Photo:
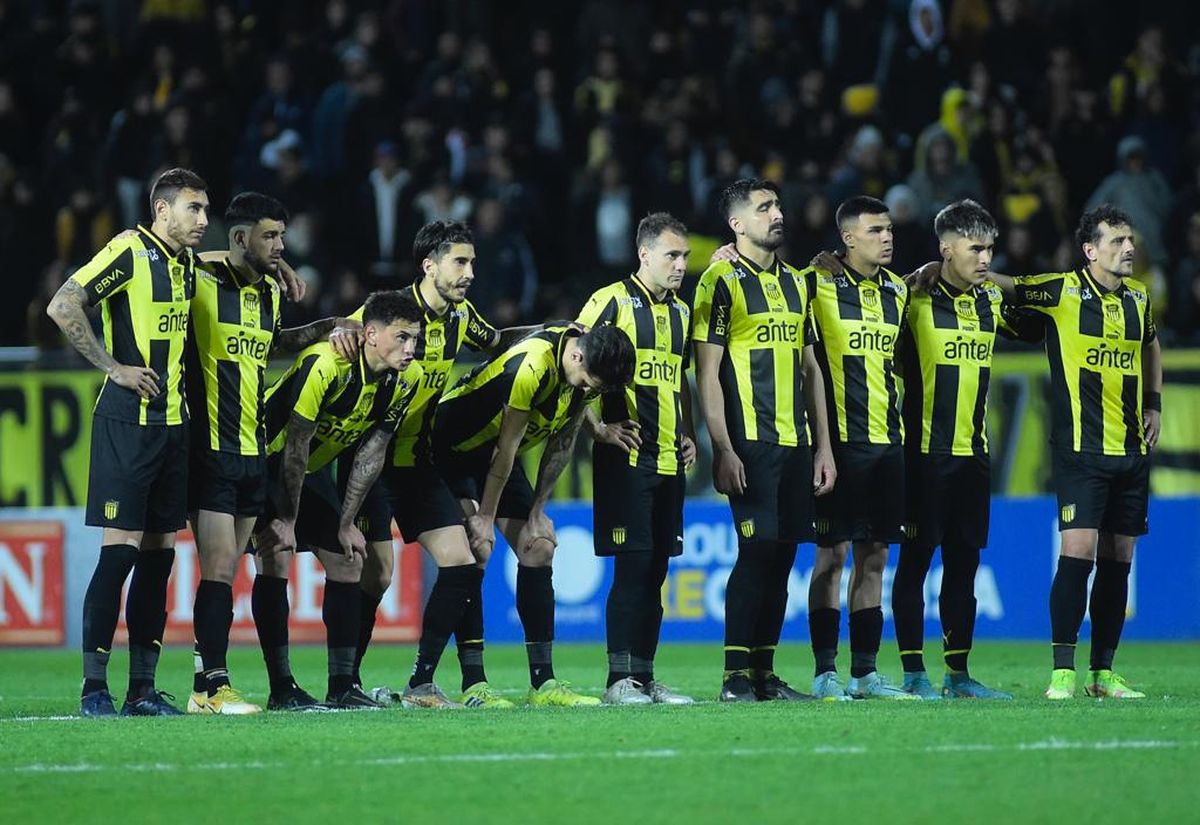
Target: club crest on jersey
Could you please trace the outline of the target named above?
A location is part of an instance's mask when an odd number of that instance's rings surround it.
[[[832,523],[831,519],[825,518],[815,519],[814,525],[817,535],[828,535],[832,530]]]
[[[659,335],[664,335],[667,333],[668,323],[668,319],[664,316],[660,315],[655,317],[655,324],[656,330]]]
[[[1061,508],[1060,517],[1063,523],[1068,524],[1074,521],[1076,516],[1076,504],[1072,503],[1064,506]]]
[[[1115,322],[1119,322],[1120,318],[1120,308],[1117,304],[1109,302],[1104,305],[1106,318],[1110,321]]]
[[[877,293],[873,290],[863,290],[861,297],[863,306],[873,308],[878,306],[879,298]]]
[[[111,521],[117,518],[119,511],[119,502],[116,500],[107,500],[104,505],[104,515],[105,519]]]
[[[902,533],[905,538],[911,540],[917,537],[919,528],[917,524],[913,523],[907,523],[902,526]]]
[[[612,531],[612,540],[615,545],[624,545],[627,538],[627,527],[615,527]]]
[[[974,317],[974,301],[968,298],[962,298],[957,301],[957,308],[960,315],[967,317]]]
[[[428,347],[437,348],[443,346],[444,342],[444,333],[442,327],[431,327],[427,329],[425,336]]]
[[[777,300],[781,297],[781,293],[778,284],[772,281],[770,281],[765,283],[765,289],[768,297]]]
[[[755,524],[754,519],[746,519],[739,522],[738,527],[740,535],[744,538],[752,538],[755,532]]]
[[[260,308],[260,302],[257,292],[243,292],[243,305],[245,310],[252,313],[257,313]]]

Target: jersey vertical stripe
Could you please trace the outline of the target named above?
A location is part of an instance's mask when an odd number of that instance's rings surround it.
[[[634,381],[623,391],[605,394],[601,403],[601,415],[605,422],[634,420],[640,425],[642,446],[630,451],[629,465],[652,469],[659,474],[674,475],[680,471],[679,448],[683,425],[681,399],[689,357],[690,310],[672,292],[659,302],[635,276],[597,290],[588,300],[576,321],[588,327],[611,324],[625,332],[634,344],[637,358]]]
[[[692,336],[693,342],[721,345],[724,349],[718,371],[729,432],[735,439],[793,446],[809,443],[799,356],[803,347],[813,342],[811,319],[812,284],[790,265],[778,260],[769,269],[761,269],[743,256],[734,261],[713,263],[702,275],[696,291]]]

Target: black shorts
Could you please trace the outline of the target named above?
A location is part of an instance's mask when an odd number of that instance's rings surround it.
[[[990,512],[990,466],[988,457],[925,454],[909,452],[905,457],[905,476],[906,506],[904,532],[905,541],[928,547],[947,545],[980,549],[988,545]]]
[[[1110,456],[1083,454],[1057,449],[1053,451],[1053,474],[1059,513],[1059,530],[1089,528],[1126,536],[1140,536],[1149,532],[1148,512],[1150,456]]]
[[[819,543],[825,547],[844,541],[866,541],[896,543],[902,541],[905,504],[905,466],[903,446],[897,445],[848,444],[834,444],[834,458],[837,474],[834,490],[816,499],[816,530]]]
[[[327,550],[340,553],[341,547],[337,535],[342,513],[345,488],[339,486],[334,466],[330,464],[304,477],[295,526],[297,549],[301,551]],[[355,522],[368,542],[391,540],[391,515],[387,500],[386,490],[377,482],[367,494]],[[268,461],[269,469],[268,499],[263,517],[259,521],[256,530],[261,529],[269,520],[277,517],[275,504],[280,480],[276,458]],[[246,552],[255,552],[251,546]]]
[[[493,446],[489,445],[469,453],[443,453],[438,456],[438,464],[447,487],[457,500],[468,499],[480,503],[490,465]],[[496,517],[519,520],[528,520],[533,504],[533,489],[523,469],[519,455],[514,462],[512,470],[500,496]]]
[[[385,478],[381,475],[372,486],[365,496],[354,522],[368,542],[390,541],[392,537],[392,521],[393,515],[388,486]],[[353,455],[349,451],[343,454],[338,462],[337,485],[339,512],[341,511],[340,502],[344,502],[346,485],[353,465]]]
[[[88,525],[134,531],[166,533],[183,529],[187,519],[189,424],[163,426],[142,425],[101,416],[93,416],[88,490],[85,521]]]
[[[188,503],[189,513],[201,510],[230,514],[238,517],[259,516],[265,511],[267,482],[266,458],[257,456],[247,456],[215,451],[204,445],[193,445],[189,482]]]
[[[746,441],[734,443],[734,450],[744,465],[747,484],[744,494],[728,496],[739,542],[811,542],[815,540],[814,526],[813,459],[810,447],[806,445],[792,447],[763,442]]]
[[[464,516],[461,506],[441,476],[439,471],[431,466],[426,465],[419,467],[401,467],[389,466],[384,469],[383,476],[390,496],[389,500],[398,528],[406,542],[415,542],[421,534],[433,530],[463,524]]]
[[[682,528],[685,478],[682,472],[675,475],[662,475],[651,469],[629,466],[628,454],[614,447],[596,444],[593,453],[593,487],[594,491],[593,524],[595,554],[601,557],[626,552],[665,552],[670,556],[681,556],[683,549]]]

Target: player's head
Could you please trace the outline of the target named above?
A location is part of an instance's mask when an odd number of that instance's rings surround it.
[[[974,286],[986,280],[993,256],[997,227],[991,214],[974,200],[965,199],[950,204],[939,211],[934,220],[934,227],[945,266],[949,267],[957,278]]]
[[[771,251],[778,249],[784,242],[784,226],[778,185],[765,179],[742,178],[732,183],[720,195],[719,206],[722,216],[737,238],[744,238],[761,249]]]
[[[155,229],[165,239],[180,247],[194,247],[199,244],[207,227],[209,202],[206,182],[191,170],[175,168],[164,172],[156,178],[151,187],[150,198],[151,212]]]
[[[677,290],[681,286],[687,267],[687,261],[690,250],[686,226],[679,220],[666,212],[656,212],[648,215],[639,222],[636,235],[636,243],[640,265],[639,273],[653,290]]]
[[[417,272],[416,281],[428,280],[442,299],[454,303],[463,301],[474,278],[473,265],[475,258],[473,233],[465,224],[455,221],[432,221],[421,228],[414,239],[413,256]]]
[[[867,196],[854,196],[842,202],[837,208],[835,219],[839,234],[848,254],[860,263],[873,267],[882,266],[891,263],[893,252],[893,238],[892,223],[887,205],[883,201]]]
[[[610,391],[627,386],[633,379],[636,358],[636,354],[629,338],[624,332],[613,326],[606,325],[594,328],[576,339],[576,347],[564,349],[562,367],[568,384],[574,387],[586,387],[593,390]]]
[[[389,369],[402,370],[408,367],[414,357],[417,343],[420,338],[423,310],[409,290],[388,290],[374,292],[367,297],[363,313],[363,325],[364,345],[369,355],[368,360],[382,365],[379,370]]]
[[[1130,276],[1133,271],[1135,249],[1134,234],[1130,217],[1123,211],[1109,204],[1103,204],[1083,213],[1076,231],[1076,239],[1089,266],[1122,277]]]
[[[272,197],[256,192],[243,192],[234,197],[227,206],[224,217],[229,233],[230,249],[239,252],[245,262],[261,275],[277,274],[284,249],[284,237],[289,216],[284,205]]]

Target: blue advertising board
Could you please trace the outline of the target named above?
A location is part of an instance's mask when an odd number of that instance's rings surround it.
[[[1050,497],[992,500],[991,545],[984,553],[975,586],[978,604],[977,638],[1049,639],[1048,597],[1058,550],[1055,501]],[[1200,632],[1200,498],[1152,500],[1150,519],[1152,532],[1139,542],[1131,578],[1126,639],[1196,639]],[[723,501],[690,500],[685,507],[684,554],[672,560],[664,590],[663,641],[720,641],[723,637],[724,588],[737,553],[737,539],[727,506]],[[593,555],[591,505],[585,502],[550,506],[559,541],[554,566],[556,605],[556,638],[563,641],[604,641],[605,600],[612,580],[612,561]],[[520,642],[523,637],[514,602],[517,561],[501,540],[486,576],[484,590],[486,637],[491,642]],[[807,592],[814,554],[813,545],[801,545],[791,577],[783,641],[808,644]],[[927,639],[939,639],[937,596],[942,569],[936,556],[926,586]],[[892,637],[890,593],[898,548],[893,548],[884,580],[885,635]],[[842,576],[844,606],[849,573]]]

